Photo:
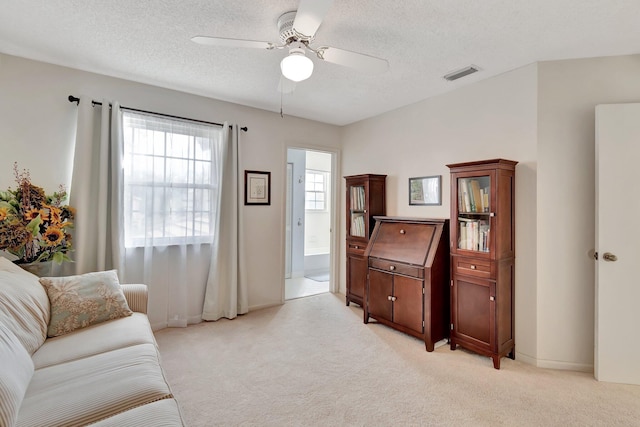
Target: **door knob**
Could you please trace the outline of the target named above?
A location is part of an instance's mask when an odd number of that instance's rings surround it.
[[[606,261],[613,262],[617,261],[617,256],[611,253],[607,252],[603,254],[603,259]]]

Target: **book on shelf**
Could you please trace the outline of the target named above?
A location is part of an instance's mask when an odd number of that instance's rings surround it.
[[[364,210],[365,202],[364,187],[358,186],[352,186],[350,192],[351,210]]]
[[[487,186],[484,190],[483,195],[483,212],[490,212],[489,197],[490,192],[490,188],[488,187]]]
[[[459,203],[460,211],[467,212],[484,213],[490,211],[489,201],[490,187],[481,187],[481,179],[471,178],[464,178],[459,180]]]
[[[472,204],[469,191],[468,185],[466,179],[461,179],[459,182],[460,205],[460,210],[467,212],[472,212]]]
[[[472,209],[473,212],[482,212],[482,197],[480,191],[480,186],[478,180],[474,179],[469,180],[473,200]]]
[[[459,230],[458,247],[461,249],[476,251],[487,252],[489,251],[489,246],[490,226],[487,220],[477,220],[460,217],[458,218]]]
[[[362,215],[355,215],[352,217],[351,226],[351,236],[362,237],[366,236],[365,235],[365,227],[364,216]]]

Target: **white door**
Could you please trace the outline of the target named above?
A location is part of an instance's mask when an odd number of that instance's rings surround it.
[[[636,224],[640,206],[640,104],[614,104],[596,106],[596,148],[595,152],[596,168],[596,236],[595,249],[598,255],[596,263],[595,336],[595,376],[597,380],[620,383],[640,384],[640,286],[640,278],[637,267],[640,260],[640,227]]]

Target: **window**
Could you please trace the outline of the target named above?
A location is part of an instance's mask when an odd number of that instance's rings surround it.
[[[157,246],[208,242],[212,240],[215,224],[215,210],[218,188],[218,154],[222,141],[222,131],[220,127],[158,116],[124,111],[123,116],[124,155],[123,163],[125,246],[132,247],[150,245]]]
[[[326,189],[327,173],[325,172],[307,169],[306,171],[305,198],[305,209],[311,211],[326,211]]]

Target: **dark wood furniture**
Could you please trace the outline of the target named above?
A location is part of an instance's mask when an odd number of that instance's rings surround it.
[[[352,301],[362,307],[366,283],[367,269],[367,263],[364,253],[374,226],[374,215],[385,215],[386,204],[385,199],[385,185],[386,175],[362,174],[343,177],[346,181],[346,303],[347,307]]]
[[[433,351],[435,343],[447,337],[449,326],[449,266],[448,231],[449,219],[433,219],[376,217],[376,224],[365,254],[368,260],[368,280],[364,311],[364,322],[368,323],[370,317],[381,323],[424,340],[427,351]]]
[[[492,358],[495,369],[499,369],[501,356],[515,357],[514,318],[515,216],[514,211],[515,169],[517,162],[503,159],[488,160],[447,165],[451,172],[451,212],[452,224],[450,232],[451,262],[451,319],[450,344],[452,351],[458,345]]]

